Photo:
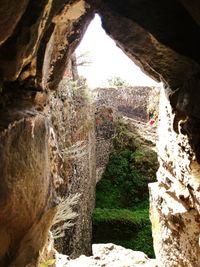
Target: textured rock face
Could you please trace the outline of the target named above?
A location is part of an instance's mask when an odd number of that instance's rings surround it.
[[[119,267],[123,266],[130,267],[134,266],[137,267],[157,267],[157,264],[155,260],[152,260],[147,257],[147,255],[141,252],[137,251],[133,251],[129,249],[126,249],[120,246],[115,245],[111,243],[107,244],[93,244],[92,248],[93,254],[94,255],[90,257],[82,256],[77,259],[73,260],[71,260],[66,258],[61,255],[57,255],[57,260],[56,267],[63,267],[67,266],[72,267],[80,266],[87,267],[96,267],[100,266],[115,267]]]
[[[7,126],[3,125],[1,120],[0,147],[1,152],[0,159],[1,178],[0,197],[0,205],[1,209],[0,216],[0,244],[1,248],[0,257],[0,264],[2,267],[11,266],[25,266],[30,263],[36,264],[39,251],[43,249],[47,240],[52,219],[56,211],[53,181],[53,178],[50,167],[50,150],[53,143],[51,128],[48,120],[44,115],[40,114],[33,108],[30,100],[27,100],[28,94],[24,99],[19,102],[15,99],[8,101],[10,107],[9,111],[5,108],[1,107],[0,113],[2,118],[7,118]]]
[[[5,0],[1,5],[2,22],[0,23],[1,27],[2,38],[0,49],[0,57],[1,67],[0,72],[1,76],[4,81],[12,81],[17,79],[25,81],[29,76],[32,84],[37,83],[37,86],[41,86],[42,79],[42,75],[45,75],[43,85],[51,81],[53,84],[53,79],[58,83],[61,78],[65,63],[77,44],[80,36],[84,31],[83,27],[90,16],[90,6],[86,5],[85,1],[71,1],[63,0],[57,1],[47,0],[43,0],[38,3],[31,1],[21,1],[19,5],[8,3]],[[61,69],[58,75],[57,68]],[[87,19],[84,17],[87,13]]]
[[[95,124],[96,130],[95,128],[96,154],[96,182],[98,182],[101,178],[107,164],[109,160],[109,156],[113,148],[112,139],[115,133],[115,128],[114,123],[115,119],[113,115],[113,110],[111,107],[107,106],[99,106],[96,102],[95,105]]]
[[[198,266],[200,258],[199,238],[200,232],[199,201],[199,167],[193,151],[190,146],[187,136],[182,134],[180,130],[180,122],[178,132],[174,132],[174,124],[176,124],[176,115],[172,113],[172,110],[167,100],[164,92],[162,92],[160,106],[160,118],[158,151],[160,162],[160,167],[157,174],[158,182],[150,185],[151,205],[151,218],[153,230],[155,252],[160,266],[162,267],[167,266]]]
[[[103,25],[106,31],[117,43],[127,55],[146,72],[151,76],[159,80],[161,79],[169,84],[171,89],[175,89],[181,85],[184,81],[194,73],[199,72],[199,58],[197,45],[200,41],[200,29],[180,4],[176,1],[162,1],[156,2],[152,0],[134,1],[126,1],[126,5],[123,1],[118,1],[117,5],[113,0],[109,0],[100,6],[100,14],[102,15]],[[181,75],[184,71],[185,75]],[[179,20],[176,19],[178,15]],[[182,23],[180,26],[180,19]]]
[[[28,4],[28,0],[25,0],[21,1],[21,5],[19,8],[19,5],[15,2],[17,1],[11,1],[8,6],[8,4],[6,0],[4,1],[2,1],[0,10],[1,18],[5,18],[1,21],[0,28],[1,34],[0,41],[0,45],[6,41],[10,36],[13,32],[13,31],[17,24],[20,19],[25,11]]]
[[[107,1],[101,9],[101,13],[103,17],[103,24],[107,32],[116,40],[118,44],[128,55],[133,56],[136,63],[142,66],[144,70],[155,77],[157,72],[165,84],[167,97],[163,95],[161,105],[161,111],[158,150],[160,161],[160,167],[158,173],[158,183],[150,187],[151,197],[151,216],[152,220],[155,250],[159,266],[199,266],[200,259],[199,252],[199,237],[200,231],[199,218],[199,162],[199,107],[197,104],[199,95],[199,57],[194,54],[198,51],[192,43],[188,44],[184,36],[180,31],[172,40],[169,32],[170,24],[173,23],[171,33],[177,33],[177,25],[175,17],[171,14],[178,12],[185,26],[185,35],[186,37],[187,27],[191,27],[191,41],[195,35],[192,38],[193,32],[198,36],[199,28],[185,12],[180,5],[176,3],[172,12],[173,5],[171,1],[166,2],[166,4],[162,0],[158,6],[153,6],[151,1],[134,1],[129,6],[129,10],[120,0],[115,7],[112,1]],[[160,16],[162,12],[162,6],[166,7],[166,12],[163,18],[167,19],[166,14],[171,11],[170,20],[164,27]],[[195,4],[190,6],[187,1],[184,1],[188,9],[193,6],[189,11],[197,21],[197,18],[194,9]],[[154,21],[148,25],[148,20],[150,20],[154,14]],[[162,26],[162,32],[154,31]],[[148,14],[144,15],[141,9],[145,9]],[[140,10],[144,17],[139,16]],[[155,22],[157,27],[152,27]],[[112,13],[114,9],[116,13]],[[160,9],[159,13],[156,12]]]
[[[75,207],[78,217],[73,226],[70,230],[66,230],[64,238],[60,239],[56,242],[56,248],[61,252],[74,258],[79,256],[82,254],[91,255],[91,238],[92,230],[91,213],[95,204],[95,186],[96,182],[95,171],[96,165],[95,144],[94,111],[89,102],[88,103],[87,89],[84,83],[81,86],[80,81],[76,84],[68,79],[63,79],[57,91],[51,94],[50,103],[50,111],[53,123],[57,136],[59,147],[63,162],[63,167],[60,172],[63,182],[58,190],[58,194],[63,197],[67,195],[73,195],[79,193],[80,197],[78,205]]]
[[[0,265],[4,267],[11,266],[15,267],[34,266],[38,265],[40,254],[43,260],[50,258],[44,245],[48,242],[48,232],[51,226],[52,220],[56,212],[57,198],[55,194],[55,189],[60,183],[58,170],[60,162],[56,145],[55,136],[43,108],[47,103],[47,93],[39,90],[47,89],[50,79],[55,86],[63,72],[57,69],[58,65],[64,71],[66,59],[72,53],[92,14],[89,6],[83,1],[69,1],[65,0],[53,1],[43,0],[39,2],[31,1],[20,1],[20,3],[4,1],[0,3],[0,27],[1,31],[0,38],[0,83],[1,99],[0,103],[1,155],[0,174],[1,172],[0,201],[1,210],[0,215],[0,243],[1,247],[0,258]],[[63,37],[68,34],[68,38]]]
[[[44,55],[44,59],[42,73],[43,74],[42,85],[45,88],[55,89],[62,77],[67,61],[70,57],[78,43],[79,43],[80,39],[85,31],[87,26],[91,19],[93,14],[90,10],[90,7],[85,1],[81,0],[79,1],[73,1],[74,3],[67,4],[59,14],[60,15],[55,16],[52,21],[55,25],[49,41],[48,41]]]
[[[54,185],[52,181],[56,175],[50,175],[50,170],[56,172],[57,164],[53,164],[51,169],[49,159],[55,159],[56,155],[49,156],[56,148],[52,149],[48,148],[50,129],[46,118],[43,113],[43,107],[46,103],[44,92],[31,103],[28,99],[39,90],[56,89],[68,58],[78,43],[95,11],[99,12],[103,19],[103,26],[107,32],[117,43],[146,73],[158,80],[164,81],[171,106],[162,105],[164,114],[161,118],[165,127],[161,130],[161,134],[166,133],[159,145],[161,166],[158,173],[158,184],[151,188],[155,221],[154,226],[154,231],[156,250],[161,266],[199,266],[199,247],[198,243],[200,210],[199,201],[199,185],[200,139],[199,132],[200,118],[199,103],[200,43],[199,12],[200,6],[199,1],[177,0],[162,1],[148,0],[133,0],[121,1],[107,0],[103,1],[63,0],[43,0],[39,1],[25,0],[19,2],[2,0],[0,4],[0,70],[1,108],[0,112],[1,120],[1,163],[0,168],[1,178],[0,193],[1,217],[0,244],[3,248],[0,253],[0,260],[1,266],[25,266],[29,263],[36,265],[38,256],[44,245],[53,215]],[[11,101],[17,95],[17,104]],[[21,92],[27,91],[26,98]],[[55,144],[53,134],[51,140]],[[36,113],[35,108],[41,111]],[[162,235],[166,234],[166,240]],[[173,254],[175,259],[169,256]]]

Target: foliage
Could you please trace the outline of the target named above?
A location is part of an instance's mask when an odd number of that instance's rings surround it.
[[[97,185],[96,196],[96,206],[100,208],[134,208],[135,204],[148,198],[148,183],[155,180],[155,175],[157,168],[157,158],[155,152],[140,144],[138,140],[135,140],[134,132],[130,132],[126,125],[120,123],[117,127],[117,132],[113,140],[114,148],[114,152],[110,154],[109,162],[107,165],[101,180]]]
[[[127,83],[128,82],[124,80],[120,77],[118,76],[114,76],[107,79],[107,85],[110,87],[114,87],[118,88],[123,87],[127,87],[130,85]]]
[[[97,185],[97,194],[96,203],[97,207],[105,208],[108,207],[110,208],[115,207],[124,208],[128,207],[130,208],[139,201],[143,200],[148,197],[147,186],[147,179],[136,169],[131,165],[131,161],[133,154],[131,150],[126,149],[120,151],[114,152],[110,157],[109,163],[106,168],[101,181]]]
[[[145,253],[150,257],[154,257],[154,253],[152,245],[151,225],[149,219],[147,206],[145,209],[141,209],[137,208],[137,210],[133,211],[125,209],[102,209],[98,208],[94,210],[93,217],[93,226],[94,230],[93,241],[95,243],[99,242],[104,243],[110,242],[135,250],[143,251]]]
[[[121,128],[123,129],[117,129],[115,137],[113,139],[113,144],[116,150],[119,150],[128,149],[132,151],[135,151],[137,147],[137,140],[135,140],[133,133],[130,132],[125,129]]]
[[[127,126],[120,121],[116,126],[116,134],[113,140],[114,150],[111,154],[102,178],[97,185],[96,190],[96,208],[93,215],[93,242],[112,242],[134,250],[139,250],[143,251],[150,256],[154,257],[152,241],[151,226],[149,218],[148,205],[148,183],[155,180],[155,174],[158,167],[156,153],[143,144],[139,138],[135,138],[136,135]]]
[[[138,209],[133,211],[128,209],[110,209],[106,208],[100,209],[102,208],[96,208],[93,214],[93,220],[94,218],[96,222],[108,221],[107,222],[115,220],[116,221],[121,221],[126,222],[126,221],[133,224],[138,225],[139,228],[148,221],[148,217],[149,213],[147,208],[145,209]]]

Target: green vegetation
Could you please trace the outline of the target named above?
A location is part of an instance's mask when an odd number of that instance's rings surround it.
[[[116,221],[121,221],[129,223],[138,226],[136,225],[145,224],[146,222],[146,218],[148,215],[148,210],[136,210],[132,211],[128,209],[109,209],[103,208],[105,209],[100,208],[96,208],[94,213],[93,216],[94,219],[99,222],[111,222],[115,220]],[[125,217],[125,221],[124,219]]]
[[[149,257],[154,257],[154,253],[152,245],[151,226],[149,220],[148,209],[140,209],[133,211],[125,209],[106,209],[96,208],[93,217],[93,233],[95,233],[94,240],[99,243],[106,243],[111,242],[131,249],[145,252]]]
[[[148,183],[154,181],[158,164],[155,152],[151,150],[138,138],[136,138],[136,134],[130,130],[129,125],[118,123],[116,136],[113,141],[114,147],[113,153],[111,153],[109,163],[108,163],[102,178],[97,185],[96,192],[96,208],[93,214],[93,243],[99,243],[112,242],[134,250],[139,250],[145,252],[149,257],[154,257],[151,232],[151,226],[149,218],[148,203]]]
[[[127,81],[122,79],[122,78],[118,76],[114,76],[107,79],[107,86],[117,88],[126,87],[130,86],[129,85]]]

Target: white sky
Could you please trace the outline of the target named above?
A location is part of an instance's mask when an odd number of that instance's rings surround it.
[[[79,74],[84,76],[88,81],[89,86],[93,88],[101,86],[106,83],[106,80],[112,76],[118,76],[125,80],[132,85],[149,86],[155,86],[159,84],[153,80],[143,73],[140,68],[135,65],[132,60],[127,57],[121,49],[117,47],[115,43],[104,31],[101,26],[101,20],[99,16],[95,14],[95,17],[90,24],[79,46],[77,47],[76,52],[77,55],[87,51],[89,52],[89,56],[92,62],[91,65],[78,68]]]

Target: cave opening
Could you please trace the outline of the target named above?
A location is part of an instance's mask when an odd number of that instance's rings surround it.
[[[55,244],[58,250],[75,258],[82,254],[91,256],[91,212],[95,206],[96,164],[96,128],[101,133],[102,121],[109,120],[107,138],[114,136],[113,146],[117,146],[118,152],[110,155],[111,163],[104,172],[106,177],[101,185],[97,201],[101,206],[95,216],[97,221],[101,223],[101,218],[105,219],[105,214],[101,209],[107,209],[107,219],[118,220],[123,216],[132,218],[130,214],[131,203],[139,202],[134,196],[142,194],[136,190],[128,209],[121,205],[129,202],[133,181],[128,179],[122,187],[126,171],[131,180],[134,173],[137,178],[136,187],[142,175],[131,165],[141,164],[140,171],[144,168],[143,160],[144,153],[131,139],[133,132],[130,125],[130,120],[119,124],[115,132],[110,126],[114,120],[114,112],[110,109],[102,110],[102,103],[96,113],[91,103],[91,94],[86,89],[85,80],[75,81],[68,76],[77,76],[76,69],[72,69],[72,73],[66,71],[64,79],[60,82],[68,60],[68,66],[76,66],[76,58],[71,57],[96,11],[101,15],[102,25],[106,32],[129,57],[151,77],[164,82],[160,92],[160,117],[158,133],[159,138],[158,142],[159,168],[157,172],[157,182],[149,184],[150,208],[156,260],[152,266],[199,266],[200,258],[199,240],[200,232],[200,108],[200,59],[199,55],[200,33],[200,2],[184,0],[157,1],[153,0],[117,0],[69,0],[14,1],[9,6],[6,0],[0,3],[0,120],[0,208],[0,267],[47,266],[68,266],[68,257],[59,254],[55,251],[51,232],[57,238]],[[108,252],[114,250],[112,245],[101,253],[103,259],[99,262],[99,254],[86,258],[102,266],[110,266],[104,257]],[[115,79],[113,89],[112,94],[121,92],[128,97],[127,90],[123,92],[123,80]],[[106,208],[102,204],[105,198],[104,188],[115,189],[109,195]],[[128,192],[119,206],[119,189]],[[146,256],[142,253],[137,261],[148,265]],[[120,231],[118,227],[116,231],[117,238],[122,233],[131,234],[126,228]],[[97,75],[105,71],[108,64],[104,64]],[[126,105],[120,106],[120,112],[127,112]],[[129,259],[130,266],[134,265],[134,254]],[[112,101],[110,90],[105,101]],[[126,150],[121,147],[121,142],[126,143]],[[138,221],[144,223],[140,212]],[[57,264],[61,256],[65,262]],[[138,115],[142,114],[141,109],[137,109]],[[153,114],[148,113],[148,122]],[[113,61],[113,65],[124,65]],[[104,44],[100,41],[101,51]],[[117,162],[118,170],[113,163]],[[126,74],[131,71],[127,67]],[[101,230],[108,226],[102,225]],[[126,98],[127,102],[133,98]],[[139,103],[138,98],[134,105]],[[132,114],[132,109],[127,110]],[[155,125],[155,119],[151,122]]]
[[[57,259],[62,256],[55,252],[51,230],[57,238],[56,245],[62,252],[75,258],[82,254],[91,255],[91,213],[95,205],[96,165],[96,127],[101,133],[102,121],[108,119],[109,123],[105,125],[109,130],[108,139],[114,131],[114,144],[120,151],[110,156],[111,166],[106,167],[105,174],[105,183],[101,185],[100,193],[106,188],[115,190],[110,192],[106,208],[101,204],[105,199],[105,193],[96,198],[100,209],[107,209],[107,217],[117,221],[123,215],[131,217],[130,206],[124,210],[123,202],[129,202],[133,181],[133,172],[138,178],[136,185],[142,176],[131,165],[141,164],[144,151],[137,151],[138,145],[131,141],[132,129],[127,129],[130,123],[118,123],[118,129],[109,128],[114,118],[112,109],[102,110],[102,103],[96,113],[91,103],[91,96],[85,89],[84,79],[80,82],[64,78],[60,83],[67,60],[73,66],[76,60],[71,56],[82,37],[95,12],[101,15],[103,28],[126,54],[151,77],[163,82],[164,87],[160,92],[160,113],[158,149],[159,163],[156,182],[149,185],[150,207],[156,262],[152,266],[199,266],[200,258],[199,238],[200,234],[200,124],[200,58],[199,54],[200,38],[200,2],[195,0],[163,0],[159,1],[151,0],[97,0],[69,0],[14,1],[8,6],[8,1],[2,0],[0,6],[0,134],[0,248],[0,267],[68,266],[68,258],[61,264],[57,264]],[[103,253],[103,261],[98,261],[99,257],[88,257],[99,266],[111,266],[104,261],[106,253]],[[116,208],[120,189],[128,193]],[[116,78],[113,84],[121,89],[111,93],[122,92],[122,81]],[[94,215],[98,221],[106,214],[99,210],[99,214]],[[128,233],[127,228],[123,230],[116,229],[117,237],[122,233]],[[145,255],[138,260],[149,266]],[[122,186],[126,171],[130,179]],[[120,112],[127,112],[126,105],[120,105]],[[97,75],[105,71],[108,64],[104,64]],[[131,263],[122,265],[133,266],[134,257],[130,256]],[[127,145],[126,149],[121,150],[121,141]],[[110,91],[105,100],[112,101]],[[113,65],[124,65],[113,60]],[[139,200],[133,197],[130,204]],[[111,245],[106,252],[114,250]],[[98,45],[104,50],[101,40]],[[118,172],[113,162],[117,162]],[[125,89],[123,95],[129,95]],[[74,67],[73,76],[77,75]],[[138,115],[143,114],[138,108]],[[140,172],[146,163],[141,165]],[[126,74],[131,71],[127,67]],[[135,80],[139,81],[139,73]],[[118,265],[116,261],[110,265]],[[132,99],[127,97],[127,102]]]
[[[100,18],[97,14],[90,24],[71,62],[72,74],[69,65],[64,75],[64,79],[68,79],[72,75],[79,87],[74,94],[78,92],[80,98],[84,98],[81,92],[88,94],[83,87],[86,85],[93,108],[95,126],[90,130],[94,132],[95,143],[96,165],[95,175],[97,184],[96,191],[96,202],[92,217],[93,222],[92,243],[114,243],[135,250],[143,251],[150,257],[154,257],[151,228],[149,217],[148,183],[156,181],[156,173],[158,166],[155,143],[156,139],[156,130],[158,122],[159,90],[162,85],[156,82],[144,74],[105,33],[101,26]],[[81,246],[76,244],[77,251],[74,252],[72,237],[78,233],[76,224],[65,237],[64,252],[75,257],[84,250]],[[73,161],[72,168],[79,176],[83,175],[82,164],[79,160]],[[83,185],[72,182],[70,189],[73,194]],[[90,118],[82,117],[85,121]],[[83,194],[87,194],[87,189]],[[76,181],[77,177],[72,178]],[[89,169],[84,172],[88,173]]]

